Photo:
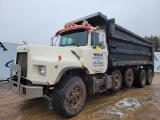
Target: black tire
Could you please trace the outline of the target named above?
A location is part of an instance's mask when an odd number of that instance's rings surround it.
[[[117,91],[121,88],[122,80],[121,72],[119,70],[115,70],[111,73],[113,81],[112,88],[109,89],[110,92],[115,92],[113,93],[117,92],[119,92]]]
[[[138,78],[139,74],[139,70],[137,71],[135,71],[134,74],[134,78],[133,85],[136,87],[140,86],[138,85],[138,81],[139,77]]]
[[[143,69],[141,69],[137,71],[135,75],[136,76],[134,80],[135,82],[135,86],[142,88],[146,85],[146,71]]]
[[[69,77],[63,80],[59,83],[58,84],[54,89],[52,95],[52,104],[54,109],[61,115],[66,118],[69,118],[74,116],[78,114],[81,110],[84,105],[86,98],[86,88],[85,84],[81,78],[77,76],[71,76],[73,77]]]
[[[151,85],[153,80],[153,73],[152,69],[148,69],[147,74],[146,78],[147,76],[146,81],[147,86],[148,85]]]
[[[123,74],[123,78],[122,82],[123,86],[128,88],[132,86],[133,84],[134,78],[134,74],[132,69],[130,68],[129,68],[125,70]]]

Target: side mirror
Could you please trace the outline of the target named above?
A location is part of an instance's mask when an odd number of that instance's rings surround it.
[[[104,32],[100,32],[99,35],[99,45],[101,49],[105,49],[107,46],[106,47],[105,37],[105,33]]]
[[[58,37],[56,34],[55,36],[51,38],[50,46],[56,46],[56,44]],[[55,40],[55,44],[54,42]]]
[[[105,39],[103,38],[105,37],[103,32],[99,32],[99,44],[103,44]]]

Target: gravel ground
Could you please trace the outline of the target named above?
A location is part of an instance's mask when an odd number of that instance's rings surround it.
[[[76,116],[70,119],[73,120],[127,120],[138,120],[136,119],[145,120],[160,120],[160,74],[156,73],[152,85],[148,85],[143,88],[137,88],[133,87],[128,89],[126,88],[121,88],[121,89],[118,93],[114,94],[107,92],[102,93],[100,94],[92,95],[88,95],[87,98],[86,102],[81,112]],[[39,98],[30,100],[25,100],[15,94],[9,90],[8,82],[0,82],[0,120],[32,120],[30,119],[37,120],[55,120],[59,119],[61,120],[65,119],[63,118],[53,110],[51,106],[51,102],[50,98],[46,97]]]

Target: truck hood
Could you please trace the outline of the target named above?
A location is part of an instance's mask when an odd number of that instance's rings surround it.
[[[77,47],[65,47],[51,46],[33,45],[22,45],[24,46],[19,46],[17,49],[17,53],[19,52],[23,53],[27,53],[27,76],[26,78],[32,81],[33,84],[54,84],[58,81],[56,81],[60,73],[64,68],[71,67],[71,68],[78,67],[82,67],[82,63],[81,60],[76,57],[71,51],[71,50],[75,51]],[[40,75],[39,70],[39,65],[43,65],[46,66],[46,75],[45,77]],[[58,56],[61,56],[61,60],[58,59]],[[56,67],[54,66],[58,66],[58,68]]]
[[[63,61],[63,59],[72,59],[77,60],[77,58],[71,51],[72,49],[75,53],[76,52],[76,48],[78,47],[66,47],[52,46],[36,45],[24,45],[20,46],[17,48],[17,52],[28,52],[29,56],[32,56],[34,58],[39,58],[40,56],[40,59],[47,59],[45,58],[53,60],[54,58],[54,60],[58,60],[58,56],[61,56]]]

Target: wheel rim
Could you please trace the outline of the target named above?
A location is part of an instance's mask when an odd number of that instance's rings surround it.
[[[119,75],[117,73],[114,77],[114,88],[118,88],[120,85],[120,79],[121,79]]]
[[[75,87],[70,91],[68,96],[67,99],[67,103],[69,107],[74,108],[80,103],[82,95],[82,90],[77,86]]]

